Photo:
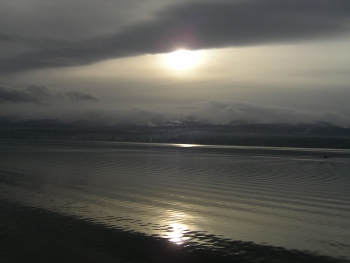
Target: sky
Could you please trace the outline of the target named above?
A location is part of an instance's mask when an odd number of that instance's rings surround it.
[[[0,5],[0,115],[24,118],[58,118],[64,121],[89,120],[112,125],[120,123],[150,123],[161,124],[168,121],[191,117],[210,123],[226,124],[234,120],[243,120],[256,123],[324,121],[343,126],[350,126],[350,0],[150,0],[59,0],[1,0]]]

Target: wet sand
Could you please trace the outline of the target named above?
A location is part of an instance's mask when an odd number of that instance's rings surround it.
[[[171,242],[167,239],[135,232],[117,229],[93,222],[93,220],[84,219],[28,206],[3,199],[0,199],[0,254],[1,262],[7,263],[18,262],[24,263],[37,262],[136,262],[175,263],[200,262],[204,263],[215,262],[239,262],[243,263],[264,262],[269,263],[273,262],[290,263],[328,263],[337,262],[348,263],[349,261],[296,250],[289,250],[279,247],[256,244],[252,242],[235,241],[193,231],[189,234],[206,239],[217,246],[208,247],[194,242],[192,244],[180,245]]]

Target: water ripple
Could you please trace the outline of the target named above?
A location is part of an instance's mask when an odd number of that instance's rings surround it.
[[[228,257],[245,258],[245,250],[231,251],[226,249],[235,239],[259,243],[265,242],[271,246],[283,245],[291,253],[293,248],[317,251],[326,255],[350,257],[348,248],[350,232],[350,178],[348,174],[350,167],[349,151],[238,147],[202,147],[182,148],[175,145],[149,145],[133,144],[61,142],[24,142],[4,143],[0,152],[0,197],[76,217],[83,218],[90,224],[101,224],[108,228],[138,232],[154,238],[168,239],[198,253],[209,246],[211,253],[223,253]],[[12,250],[11,246],[5,245],[4,250]],[[331,158],[324,159],[325,153]],[[273,253],[279,253],[277,248]]]

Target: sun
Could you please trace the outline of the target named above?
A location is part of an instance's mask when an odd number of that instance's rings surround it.
[[[180,49],[170,53],[166,54],[165,58],[168,65],[172,68],[176,70],[181,70],[183,71],[191,69],[197,66],[199,62],[200,58],[199,53],[198,51],[193,51],[184,49]]]

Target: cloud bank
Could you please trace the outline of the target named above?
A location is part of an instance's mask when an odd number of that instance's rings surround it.
[[[76,100],[82,100],[95,101],[96,98],[87,94],[74,92],[62,93],[56,93],[45,87],[33,86],[19,92],[14,89],[8,90],[4,93],[2,86],[0,89],[0,112],[15,116],[19,116],[23,118],[58,118],[65,122],[80,121],[88,121],[106,125],[133,124],[146,125],[151,122],[157,125],[162,125],[168,122],[180,120],[190,117],[199,120],[203,123],[211,124],[215,123],[228,124],[233,121],[242,121],[246,123],[292,123],[320,121],[330,122],[336,125],[345,126],[350,126],[350,117],[344,113],[333,110],[304,110],[287,107],[280,107],[263,104],[231,101],[215,100],[206,101],[182,106],[179,110],[170,109],[165,106],[161,109],[155,109],[144,107],[119,107],[117,104],[112,107],[100,103],[94,104],[77,104]],[[46,103],[51,100],[55,103]]]
[[[338,111],[326,110],[322,111],[304,110],[296,109],[296,108],[272,106],[263,104],[229,101],[210,100],[205,102],[197,103],[194,109],[187,113],[201,119],[206,119],[212,121],[216,121],[225,124],[235,120],[243,120],[256,123],[294,123],[303,122],[324,121],[339,125],[350,125],[350,118],[346,115]]]
[[[169,52],[177,48],[203,49],[287,42],[320,38],[332,38],[339,35],[350,35],[350,0],[263,0],[233,0],[235,1],[195,2],[186,2],[171,6],[155,14],[152,20],[127,26],[108,36],[96,37],[92,39],[67,43],[58,42],[41,43],[37,50],[23,53],[0,61],[0,73],[13,72],[38,68],[84,65],[111,58]],[[11,38],[5,35],[0,38],[0,42],[10,42]]]
[[[38,104],[47,103],[53,100],[68,100],[76,102],[79,101],[98,101],[98,98],[93,95],[89,93],[77,91],[65,92],[61,92],[55,91],[50,88],[46,86],[29,85],[26,89],[17,89],[10,87],[6,87],[0,86],[0,103],[33,103]]]

